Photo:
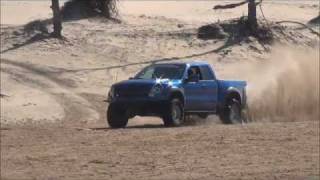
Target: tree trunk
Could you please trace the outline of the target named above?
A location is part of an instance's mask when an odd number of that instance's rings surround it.
[[[54,37],[61,38],[62,36],[61,32],[62,30],[62,20],[60,12],[59,1],[60,0],[52,0],[52,6],[51,6],[53,13],[53,24],[54,28],[53,35]]]
[[[248,5],[248,22],[251,29],[252,27],[252,30],[255,30],[257,28],[257,24],[256,9],[256,5],[255,0],[249,0]]]

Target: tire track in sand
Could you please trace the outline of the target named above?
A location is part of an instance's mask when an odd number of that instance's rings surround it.
[[[6,81],[14,79],[19,83],[24,85],[41,91],[49,95],[61,105],[63,109],[65,114],[62,122],[64,126],[65,125],[80,126],[99,119],[100,117],[99,113],[89,101],[71,90],[75,87],[72,79],[65,79],[61,78],[58,74],[54,72],[54,69],[37,65],[29,64],[31,63],[18,62],[6,59],[1,59],[1,73],[6,73],[12,79],[6,79]]]

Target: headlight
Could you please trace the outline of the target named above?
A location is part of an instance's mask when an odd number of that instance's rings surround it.
[[[152,97],[158,96],[158,95],[162,93],[163,87],[159,84],[155,84],[157,85],[153,86],[149,93],[149,96]]]

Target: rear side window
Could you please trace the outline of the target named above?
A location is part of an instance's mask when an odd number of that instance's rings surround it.
[[[200,66],[200,70],[202,75],[202,80],[214,80],[214,76],[211,70],[208,66]]]

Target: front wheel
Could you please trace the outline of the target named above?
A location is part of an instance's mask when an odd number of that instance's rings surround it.
[[[169,105],[167,112],[164,114],[163,119],[164,125],[167,127],[179,126],[182,125],[184,116],[184,113],[183,106],[180,100],[178,99],[172,99]]]
[[[219,116],[222,122],[226,124],[233,124],[242,123],[243,121],[241,109],[241,107],[240,102],[235,99],[233,99],[228,102],[227,103],[225,107],[223,108],[219,114]]]
[[[122,108],[113,104],[110,104],[107,111],[107,119],[108,123],[111,128],[122,128],[126,127],[126,126],[128,122],[128,117],[126,116],[125,109]]]

